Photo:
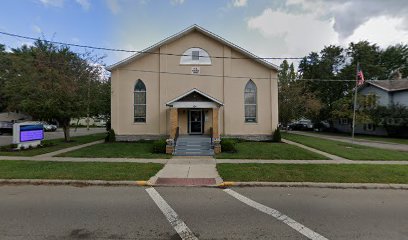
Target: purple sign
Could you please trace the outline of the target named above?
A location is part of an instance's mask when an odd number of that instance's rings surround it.
[[[43,140],[44,136],[43,125],[23,125],[25,126],[20,126],[20,142],[25,142],[32,141]]]

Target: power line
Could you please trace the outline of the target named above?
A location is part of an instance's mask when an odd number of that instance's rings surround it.
[[[148,70],[136,69],[120,68],[120,70],[139,72],[148,73],[169,74],[174,75],[191,76],[195,77],[200,76],[209,77],[228,78],[249,79],[272,79],[279,80],[279,78],[277,77],[262,77],[240,76],[228,76],[222,75],[204,74],[200,74],[182,73],[178,72],[162,71]],[[353,79],[308,79],[301,78],[293,80],[293,82],[300,81],[308,81],[329,82],[354,82],[357,80]],[[56,65],[64,65],[64,63],[58,62],[42,61],[44,60],[33,59],[35,62]],[[395,80],[383,79],[381,80],[367,80],[364,82],[380,81],[384,80],[391,81],[398,81],[400,80]],[[23,57],[25,56],[19,55],[13,55],[13,57]],[[102,64],[101,67],[105,67]]]
[[[270,79],[279,80],[279,78],[277,77],[264,77],[242,76],[231,76],[225,75],[203,74],[196,74],[176,72],[164,71],[146,70],[142,69],[120,68],[120,70],[136,72],[151,73],[162,74],[179,75],[183,76],[202,77],[210,77],[225,78],[248,79],[258,79],[262,80],[262,79],[266,80]],[[293,82],[300,81],[307,81],[328,82],[354,82],[357,80],[353,79],[308,79],[301,78],[297,79],[294,79]],[[53,66],[58,65],[66,65],[63,62],[47,61],[36,59],[26,59],[29,61],[33,60],[32,62],[47,64],[52,64]],[[24,58],[24,56],[20,55],[13,55],[13,57],[19,57]],[[382,81],[380,80],[366,80],[366,82],[377,81]],[[394,81],[394,80],[390,80],[386,79],[389,81]],[[102,65],[99,66],[103,67]]]
[[[166,53],[147,51],[135,50],[131,50],[112,48],[100,47],[88,45],[84,45],[64,42],[54,41],[25,36],[12,33],[4,32],[0,31],[0,34],[12,37],[19,38],[36,41],[38,40],[43,42],[69,46],[83,48],[98,50],[117,52],[135,53],[144,54],[153,54],[171,56],[179,56],[177,57],[186,56],[190,56],[192,55],[180,54],[170,53]],[[223,59],[250,59],[273,60],[300,60],[304,57],[235,57],[215,56],[211,56],[208,58]],[[204,58],[208,56],[206,56],[198,56]]]

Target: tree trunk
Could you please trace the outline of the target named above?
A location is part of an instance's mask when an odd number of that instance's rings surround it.
[[[62,122],[63,124],[64,138],[66,142],[69,142],[71,140],[70,137],[70,119],[64,119]]]

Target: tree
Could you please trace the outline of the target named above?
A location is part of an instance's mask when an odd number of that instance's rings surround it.
[[[408,45],[398,44],[396,45],[387,47],[381,54],[380,60],[380,64],[385,70],[382,75],[379,76],[380,79],[391,79],[392,77],[391,75],[393,71],[398,71],[403,75],[401,76],[407,77],[408,75]]]
[[[321,107],[318,115],[315,120],[318,121],[330,119],[330,114],[333,109],[333,103],[344,96],[350,88],[350,83],[347,81],[340,81],[343,79],[339,76],[346,61],[345,52],[343,48],[339,46],[330,45],[325,47],[320,53],[312,52],[299,63],[299,70],[301,79],[311,79],[306,82],[306,92],[313,94],[321,103]]]
[[[319,111],[321,107],[320,102],[316,98],[313,93],[306,91],[305,83],[297,80],[297,74],[295,73],[293,63],[290,66],[285,59],[280,66],[280,71],[278,72],[279,82],[279,120],[283,125],[287,125],[289,123],[293,120],[299,119],[303,117],[314,119],[314,117]]]
[[[377,107],[376,103],[378,99],[378,97],[372,94],[368,95],[364,95],[359,94],[357,95],[356,114],[356,123],[366,124],[375,122],[374,118],[373,113]],[[334,103],[334,107],[331,115],[334,119],[345,118],[349,119],[353,119],[354,111],[354,99],[351,94],[345,97],[338,100]]]
[[[30,115],[35,119],[55,119],[63,126],[65,141],[70,141],[70,122],[71,118],[77,118],[86,115],[90,101],[88,93],[99,79],[100,73],[100,69],[91,64],[92,59],[89,54],[81,55],[73,52],[66,46],[58,46],[44,41],[38,40],[30,47],[24,46],[20,48],[14,49],[11,55],[12,63],[12,73],[10,78],[6,79],[4,86],[8,104],[8,109],[21,111]]]
[[[1,44],[0,45],[0,112],[4,111],[6,107],[6,99],[4,93],[4,87],[5,79],[9,76],[10,70],[10,65],[9,52],[8,54],[5,50],[5,46]]]

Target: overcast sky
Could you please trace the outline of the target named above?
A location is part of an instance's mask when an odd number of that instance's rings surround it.
[[[382,47],[397,43],[408,43],[408,1],[403,0],[293,0],[137,0],[3,0],[1,4],[3,10],[0,16],[0,31],[36,37],[44,36],[48,39],[66,42],[104,47],[137,50],[141,50],[193,24],[197,24],[262,57],[302,57],[313,51],[320,51],[325,45],[334,44],[346,45],[352,41],[366,40],[376,43]],[[16,47],[22,44],[30,44],[29,40],[15,39],[0,35],[0,43],[4,43],[9,47]],[[97,52],[99,54],[106,54],[105,63],[111,64],[127,56],[125,53]]]

